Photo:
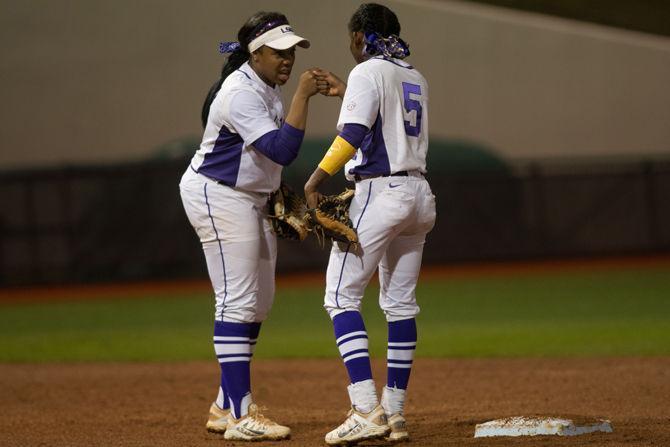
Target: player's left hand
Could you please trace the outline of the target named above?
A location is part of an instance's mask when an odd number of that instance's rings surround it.
[[[305,197],[307,204],[308,209],[314,209],[323,197],[323,196],[318,190],[309,188],[308,185],[305,185]]]

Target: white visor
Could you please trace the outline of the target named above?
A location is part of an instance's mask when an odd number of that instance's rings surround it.
[[[303,48],[310,48],[310,42],[306,39],[295,34],[291,26],[289,25],[280,25],[280,26],[273,28],[251,41],[248,47],[249,52],[252,53],[264,45],[277,50],[284,50],[292,47],[298,45]]]

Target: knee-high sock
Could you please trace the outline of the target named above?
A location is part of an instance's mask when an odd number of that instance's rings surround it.
[[[229,398],[226,391],[226,387],[223,372],[223,368],[221,368],[220,385],[219,390],[216,401],[217,406],[222,409],[226,409],[230,408]]]
[[[333,319],[334,329],[337,345],[348,372],[352,384],[372,379],[372,375],[368,349],[368,339],[367,334],[361,314],[356,311],[347,311],[336,315]]]
[[[227,394],[231,410],[235,418],[239,418],[247,414],[248,405],[251,401],[250,384],[250,360],[251,354],[250,345],[251,323],[236,323],[215,321],[214,341],[215,351],[221,367],[224,389]]]
[[[219,391],[216,402],[217,406],[222,409],[226,409],[230,408],[230,404],[228,394],[226,391],[226,387],[223,374],[223,368],[221,374],[221,379],[220,384]],[[254,352],[255,346],[257,342],[258,336],[261,328],[262,322],[256,322],[251,324],[250,343],[250,353],[252,358]]]
[[[410,374],[417,341],[416,319],[412,318],[388,323],[388,340],[387,363],[387,386],[390,388],[406,389],[408,384]]]
[[[253,356],[261,328],[262,322],[253,322],[255,323],[251,323],[250,342],[250,353],[251,355],[250,360]]]
[[[252,357],[255,349],[255,348],[259,335],[261,328],[262,322],[253,322],[255,323],[251,323],[250,340],[250,351]]]

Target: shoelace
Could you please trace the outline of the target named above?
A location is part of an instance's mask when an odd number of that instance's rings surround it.
[[[249,414],[251,419],[265,428],[270,425],[275,423],[269,419],[262,414],[261,411],[264,411],[268,408],[264,407],[253,406],[255,407],[251,408]]]

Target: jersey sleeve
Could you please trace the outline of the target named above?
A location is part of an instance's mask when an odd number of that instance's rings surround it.
[[[375,121],[379,112],[379,93],[373,79],[364,73],[354,71],[349,75],[347,87],[340,112],[337,127],[338,131],[342,130],[345,124],[359,124],[371,129]]]
[[[262,99],[256,93],[246,90],[239,90],[230,101],[229,110],[229,122],[244,141],[247,146],[251,145],[262,136],[279,128],[271,117],[270,112]]]

